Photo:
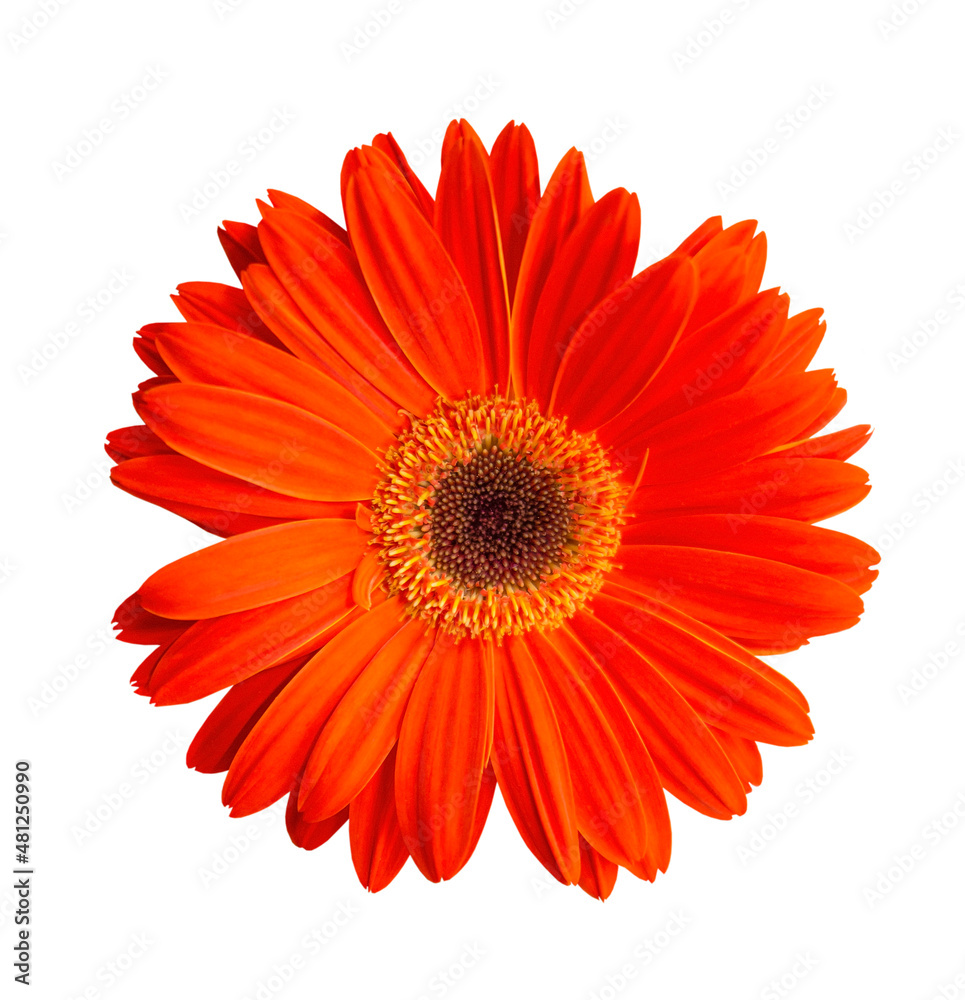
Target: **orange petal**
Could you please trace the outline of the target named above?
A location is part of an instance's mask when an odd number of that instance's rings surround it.
[[[411,690],[427,658],[431,655],[436,636],[435,630],[427,630],[424,620],[413,618],[378,651],[342,698],[322,728],[306,765],[299,800],[299,809],[311,820],[319,820],[341,809],[354,798],[371,778],[395,743]]]
[[[337,426],[351,429],[352,436],[373,450],[383,449],[393,441],[393,433],[356,394],[302,360],[255,340],[212,325],[190,324],[158,324],[156,343],[161,356],[181,381],[234,388],[286,402],[315,414]]]
[[[756,369],[772,352],[786,321],[789,299],[774,288],[739,304],[711,321],[678,344],[636,402],[620,415],[604,433],[609,439],[619,439],[628,428],[638,431],[739,390],[750,380]]]
[[[322,821],[316,823],[308,822],[295,806],[297,792],[293,790],[289,796],[286,808],[286,829],[293,844],[306,850],[314,850],[328,841],[349,819],[349,812],[348,808]]]
[[[151,389],[137,397],[134,404],[145,423],[178,452],[217,470],[274,491],[310,500],[340,501],[368,499],[379,479],[376,455],[342,429],[293,405],[233,389],[200,385],[172,384]]]
[[[587,177],[583,155],[573,148],[566,153],[556,168],[534,212],[520,263],[518,282],[512,304],[510,336],[511,376],[517,395],[526,395],[526,375],[532,326],[542,292],[559,251],[593,201]]]
[[[539,174],[536,150],[531,134],[524,124],[517,126],[511,121],[498,135],[490,152],[489,163],[503,250],[508,294],[510,303],[514,299],[522,256],[532,221],[540,196]]]
[[[601,593],[593,601],[594,614],[637,650],[687,698],[705,722],[757,741],[783,745],[801,745],[811,738],[813,726],[798,700],[799,694],[784,678],[780,687],[775,680],[780,676],[730,640],[688,616],[651,598],[645,606]]]
[[[755,742],[735,735],[731,733],[711,727],[714,737],[726,753],[738,775],[744,784],[745,792],[750,791],[752,786],[760,786],[763,776],[763,768],[760,752]]]
[[[186,765],[203,773],[219,773],[227,770],[244,739],[287,683],[307,661],[307,657],[299,657],[257,674],[233,686],[224,696],[202,725],[188,749]]]
[[[664,788],[693,808],[707,815],[725,819],[745,811],[746,801],[739,778],[709,729],[686,700],[668,680],[619,635],[592,614],[576,615],[555,641],[559,644],[570,643],[570,655],[580,661],[582,675],[594,678],[602,670],[612,684],[654,763]]]
[[[582,325],[568,345],[556,376],[549,411],[568,415],[574,429],[587,431],[596,428],[625,409],[643,390],[673,347],[688,317],[696,292],[695,271],[689,256],[666,258],[632,278],[601,302]]]
[[[404,423],[398,411],[399,405],[353,367],[320,335],[270,268],[266,266],[254,265],[245,272],[242,280],[247,294],[256,312],[273,331],[281,342],[298,358],[312,365],[358,397],[383,422],[397,431]],[[370,374],[378,370],[375,366],[368,362]]]
[[[781,337],[772,355],[754,376],[756,381],[764,381],[790,373],[803,371],[808,367],[823,339],[826,329],[826,323],[820,320],[824,309],[814,308],[797,314],[789,318]]]
[[[823,410],[835,392],[835,382],[830,371],[814,371],[750,386],[723,398],[695,408],[649,428],[628,433],[616,442],[630,473],[637,467],[647,452],[646,478],[648,483],[679,482],[744,462],[800,435],[802,430]]]
[[[492,748],[494,703],[492,645],[471,639],[445,646],[443,653],[427,659],[410,697],[400,731],[396,780],[396,801],[406,846],[423,874],[433,882],[452,878],[467,861],[474,830],[484,771]]]
[[[544,409],[548,403],[561,358],[577,330],[598,303],[630,278],[637,255],[640,230],[640,209],[637,197],[621,188],[609,192],[600,200],[587,208],[566,240],[560,247],[548,275],[533,317],[527,351],[526,394],[536,399]]]
[[[495,649],[495,714],[492,764],[507,807],[524,841],[535,856],[554,877],[565,883],[573,884],[579,881],[580,861],[576,822],[576,806],[568,761],[559,724],[548,693],[525,642],[514,637]]]
[[[365,281],[393,337],[420,374],[438,393],[450,399],[462,398],[468,390],[484,395],[490,383],[481,334],[466,287],[440,240],[414,200],[400,189],[405,180],[383,154],[371,148],[350,152],[343,168],[345,179],[344,205],[347,224]]]
[[[860,467],[828,459],[787,456],[782,453],[762,457],[735,467],[685,482],[640,486],[628,504],[629,511],[639,516],[650,518],[702,513],[724,513],[732,515],[732,523],[743,523],[760,513],[812,522],[823,520],[852,507],[869,493],[868,473]]]
[[[144,608],[156,614],[173,619],[194,619],[211,618],[266,605],[314,590],[342,577],[354,570],[368,544],[368,536],[357,528],[354,519],[316,519],[294,521],[237,536],[192,553],[167,565],[148,578],[139,590]]]
[[[866,444],[871,435],[871,425],[861,424],[825,435],[808,439],[781,450],[781,454],[786,458],[809,457],[837,459],[843,461],[850,457]]]
[[[200,621],[189,627],[168,651],[152,678],[151,693],[155,704],[182,704],[211,694],[298,654],[306,643],[320,636],[353,610],[349,576],[318,589],[265,607]]]
[[[619,866],[602,855],[587,843],[581,834],[579,841],[581,856],[581,866],[579,886],[592,897],[602,900],[606,900],[612,892],[619,870]]]
[[[247,515],[290,520],[309,518],[338,518],[353,517],[356,502],[336,503],[304,500],[271,491],[217,471],[181,455],[167,453],[130,459],[111,471],[112,481],[120,488],[159,503],[166,500],[189,503],[225,512],[231,520]]]
[[[276,347],[283,347],[269,327],[265,325],[242,289],[213,282],[187,282],[177,286],[178,294],[171,298],[185,320],[189,322],[210,323],[259,339]],[[251,267],[263,265],[252,263]]]
[[[337,635],[313,656],[276,698],[248,736],[232,762],[223,789],[222,802],[232,807],[232,815],[247,815],[265,808],[289,791],[296,776],[301,775],[307,757],[324,723],[371,659],[403,627],[401,602],[391,599],[367,613]]]
[[[325,214],[304,200],[276,189],[268,188],[267,192],[272,206],[299,214],[314,222],[347,246],[351,245],[345,229]]]
[[[435,205],[435,227],[444,246],[464,281],[480,328],[490,376],[489,391],[495,384],[506,392],[509,376],[509,309],[502,251],[492,185],[487,164],[488,157],[478,137],[465,121],[450,124],[449,133],[454,136],[444,155]]]
[[[353,800],[349,808],[351,854],[358,878],[363,886],[371,892],[378,892],[392,881],[404,865],[409,856],[398,820],[394,793],[396,761],[396,752],[394,747],[371,779]]]
[[[846,534],[788,519],[761,515],[745,522],[723,515],[703,514],[633,524],[622,532],[623,545],[676,545],[738,553],[774,560],[837,579],[860,593],[866,592],[878,573],[868,568],[879,560],[879,555],[871,546]]]
[[[667,812],[658,778],[643,742],[611,686],[599,672],[591,679],[572,657],[571,650],[556,637],[533,632],[526,636],[527,645],[547,690],[562,732],[566,733],[565,742],[573,788],[579,830],[592,846],[618,864],[630,865],[645,854],[652,824],[656,837],[659,821],[650,822],[653,812]]]
[[[314,329],[352,368],[386,395],[414,412],[423,412],[434,400],[434,394],[413,367],[386,327],[363,277],[355,252],[326,230],[302,215],[278,209],[268,211],[259,226],[263,246],[273,271]]]
[[[412,169],[393,135],[391,132],[377,135],[372,139],[372,146],[386,155],[398,169],[411,189],[421,209],[427,220],[432,221],[434,214],[434,209],[432,196]]]

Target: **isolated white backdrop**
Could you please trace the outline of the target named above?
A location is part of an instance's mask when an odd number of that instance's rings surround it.
[[[35,786],[35,996],[66,997],[490,997],[895,997],[965,996],[961,895],[965,871],[963,512],[963,403],[965,79],[961,54],[965,9],[953,0],[904,1],[905,15],[886,0],[705,0],[671,4],[625,0],[491,0],[487,4],[416,0],[315,3],[306,0],[174,0],[152,5],[119,0],[5,0],[1,17],[3,154],[0,211],[3,348],[3,744],[12,806],[14,759],[32,760]],[[870,421],[877,433],[857,460],[872,472],[871,499],[832,523],[880,546],[883,570],[860,625],[779,660],[810,698],[818,734],[805,749],[764,748],[765,776],[744,817],[722,824],[671,802],[675,841],[671,870],[653,886],[623,875],[605,905],[552,882],[524,848],[498,799],[474,859],[452,884],[430,885],[409,865],[388,891],[369,897],[355,882],[345,832],[311,855],[289,845],[280,814],[230,821],[219,802],[220,779],[185,769],[184,746],[214,702],[156,710],[127,687],[139,651],[101,638],[117,603],[158,566],[210,540],[182,520],[106,486],[103,433],[134,420],[128,394],[145,373],[129,346],[138,325],[177,317],[167,296],[181,280],[233,280],[214,233],[220,219],[256,220],[255,200],[269,186],[294,192],[340,218],[337,177],[345,150],[391,128],[431,188],[438,175],[438,139],[451,115],[465,113],[488,144],[510,118],[527,122],[536,139],[544,179],[570,144],[586,149],[595,192],[622,185],[640,193],[644,219],[642,264],[669,250],[708,215],[761,220],[771,247],[765,285],[783,285],[796,309],[824,305],[829,331],[817,361],[835,367],[851,401],[834,426]],[[131,793],[94,834],[78,842],[77,827],[126,783]],[[182,208],[234,158],[241,168],[192,213]],[[2,954],[10,956],[12,895],[1,879]],[[385,23],[363,48],[358,33],[379,9]],[[111,129],[94,149],[80,141],[106,117]],[[920,692],[901,696],[919,670]]]

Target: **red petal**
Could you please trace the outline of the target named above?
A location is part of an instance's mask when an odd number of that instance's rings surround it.
[[[524,841],[532,852],[554,877],[565,883],[578,883],[580,862],[576,822],[576,807],[568,760],[558,722],[548,693],[524,641],[511,637],[495,650],[495,716],[492,764],[507,807]]]
[[[484,394],[490,383],[481,335],[467,290],[452,261],[413,198],[400,189],[405,180],[383,154],[373,149],[350,152],[343,168],[345,178],[344,207],[349,231],[364,278],[391,333],[415,368],[438,393],[450,399],[460,399],[468,390]]]
[[[354,437],[372,449],[384,448],[393,440],[393,433],[354,392],[347,389],[309,364],[252,338],[235,334],[228,330],[211,325],[191,324],[157,324],[156,342],[162,357],[182,382],[207,384],[238,389],[290,403],[317,415],[340,427],[350,428]]]
[[[691,334],[676,347],[636,401],[603,431],[607,439],[618,440],[631,428],[636,432],[742,389],[756,369],[770,354],[786,320],[789,299],[772,289],[738,305]]]
[[[800,693],[787,681],[734,643],[705,625],[653,599],[644,606],[617,599],[607,594],[598,594],[593,601],[593,613],[636,649],[687,698],[705,722],[757,741],[785,745],[798,745],[808,742],[814,731],[800,700]]]
[[[619,870],[619,866],[602,855],[589,845],[581,835],[579,839],[581,858],[581,866],[579,886],[592,897],[602,900],[606,900],[612,892]]]
[[[566,240],[560,247],[547,277],[533,318],[527,351],[526,394],[538,400],[542,408],[547,406],[563,353],[580,326],[598,303],[630,278],[638,251],[640,228],[640,210],[638,198],[621,188],[609,192],[585,211]]]
[[[574,617],[560,636],[559,642],[570,641],[573,657],[579,661],[584,676],[596,676],[602,669],[613,685],[657,769],[663,786],[675,796],[704,814],[724,819],[745,812],[746,801],[741,784],[727,757],[697,713],[675,687],[619,634],[591,614],[581,614]]]
[[[286,811],[286,829],[293,844],[306,850],[314,850],[329,840],[349,819],[349,808],[345,809],[331,817],[316,823],[308,822],[296,807],[297,792],[293,790],[289,795]]]
[[[714,472],[763,454],[796,436],[822,411],[835,392],[835,383],[830,371],[816,371],[791,376],[758,385],[749,386],[735,393],[682,414],[649,428],[629,432],[619,440],[620,453],[632,473],[647,452],[646,477],[648,483],[678,482]]]
[[[679,545],[737,553],[774,560],[835,578],[861,593],[867,590],[878,573],[867,568],[879,560],[878,553],[871,547],[849,535],[789,519],[761,516],[746,521],[726,515],[703,514],[633,524],[622,532],[623,545]]]
[[[243,282],[246,292],[258,314],[284,344],[296,357],[312,365],[353,394],[389,427],[398,430],[404,423],[398,411],[399,404],[384,393],[352,366],[336,349],[323,339],[270,268],[266,266],[254,265],[244,273]],[[357,359],[371,378],[377,378],[379,369],[369,360],[361,356]]]
[[[517,126],[511,121],[499,135],[493,145],[489,160],[504,257],[508,295],[510,303],[514,299],[522,256],[532,221],[540,196],[539,172],[535,147],[530,133],[524,124]]]
[[[167,618],[182,619],[212,618],[266,605],[315,590],[353,571],[369,542],[369,536],[359,530],[353,519],[314,519],[290,522],[237,536],[192,553],[167,565],[148,578],[139,590],[142,603],[147,610]]]
[[[621,568],[610,573],[609,581],[644,595],[653,596],[728,635],[766,642],[782,637],[791,625],[796,633],[808,637],[839,631],[855,624],[864,607],[860,597],[852,588],[831,577],[759,556],[676,545],[627,545],[622,546],[619,555]]]
[[[696,276],[690,257],[667,257],[631,279],[601,302],[582,325],[567,347],[556,376],[549,411],[567,414],[574,429],[585,431],[596,428],[625,409],[638,396],[667,357],[687,320],[696,292]]]
[[[196,622],[172,646],[152,678],[151,693],[156,704],[181,704],[206,696],[298,654],[306,643],[318,637],[346,616],[354,607],[350,591],[350,576],[316,590],[265,607]]]
[[[657,775],[643,742],[612,687],[597,670],[595,677],[575,663],[570,650],[557,636],[549,637],[533,631],[525,639],[539,671],[565,739],[579,830],[592,846],[617,863],[630,866],[645,855],[652,828],[654,837],[665,816],[653,820],[653,815],[667,812]]]
[[[434,209],[432,196],[412,169],[393,135],[389,133],[375,135],[371,145],[383,153],[389,158],[402,174],[413,193],[421,209],[427,220],[432,221],[434,214]]]
[[[268,489],[309,500],[336,501],[359,500],[370,497],[379,478],[376,455],[342,429],[295,406],[234,389],[197,385],[174,384],[158,387],[139,395],[134,403],[141,417],[164,441],[179,452],[223,473],[235,476]]]
[[[233,686],[224,696],[202,725],[187,751],[186,765],[203,773],[219,773],[227,770],[244,739],[287,683],[307,661],[307,657],[300,657],[257,674]]]
[[[566,153],[554,172],[532,216],[532,221],[521,258],[518,281],[511,311],[510,346],[512,379],[517,395],[526,395],[526,375],[532,326],[539,301],[549,274],[562,246],[593,201],[587,178],[583,155],[574,148]]]
[[[236,527],[234,522],[245,516],[290,520],[309,518],[350,518],[354,516],[356,502],[333,503],[305,500],[274,492],[213,470],[191,459],[169,452],[128,460],[111,471],[112,481],[121,488],[162,505],[168,500],[224,512],[231,527]]]
[[[474,833],[483,775],[492,748],[494,701],[491,644],[469,639],[446,647],[442,654],[427,659],[407,705],[400,732],[396,781],[396,800],[406,845],[422,873],[433,882],[452,878],[466,862]]]
[[[465,121],[451,124],[448,132],[453,138],[444,155],[435,205],[435,227],[443,244],[465,283],[481,332],[491,383],[506,392],[509,382],[509,307],[501,246],[492,185],[487,164],[487,154],[475,132]]]
[[[271,805],[291,788],[296,775],[301,774],[307,757],[322,726],[369,661],[403,627],[401,602],[394,598],[370,611],[343,630],[310,659],[276,698],[249,735],[231,764],[222,794],[223,803],[232,806],[232,815],[247,815]]]
[[[378,892],[392,882],[409,857],[398,820],[394,794],[396,754],[394,747],[375,774],[352,802],[350,808],[350,837],[352,858],[360,883],[371,892]]]
[[[636,491],[628,505],[629,512],[649,518],[702,513],[728,513],[745,520],[761,513],[812,522],[822,520],[848,509],[866,496],[869,491],[867,472],[859,467],[828,459],[795,457],[781,453],[765,456],[739,466],[683,483],[642,486]]]
[[[427,631],[424,620],[413,618],[376,653],[343,697],[322,728],[305,768],[298,804],[308,819],[316,821],[341,809],[354,798],[371,778],[396,742],[410,692],[427,658],[436,654],[431,651],[436,638],[435,630]]]

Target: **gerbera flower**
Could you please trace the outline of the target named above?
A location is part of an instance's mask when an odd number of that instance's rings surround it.
[[[448,126],[436,198],[424,188],[389,133],[347,154],[340,183],[346,228],[298,198],[272,190],[258,226],[228,222],[218,234],[242,287],[200,282],[181,285],[174,300],[184,320],[141,328],[134,348],[155,374],[133,396],[142,423],[109,434],[115,484],[226,539],[158,570],[117,611],[121,640],[156,646],[131,679],[157,705],[181,704],[228,689],[189,747],[188,764],[202,772],[227,772],[222,797],[235,817],[256,813],[287,795],[287,826],[295,845],[315,849],[346,822],[360,881],[374,891],[389,883],[409,857],[431,881],[453,878],[474,851],[497,785],[526,846],[555,878],[605,899],[621,866],[650,881],[669,864],[671,833],[665,792],[712,818],[741,814],[762,773],[758,744],[803,745],[813,734],[805,696],[761,659],[856,623],[878,554],[855,538],[814,525],[865,497],[867,473],[845,461],[869,436],[866,424],[817,437],[846,401],[830,370],[806,370],[826,331],[818,308],[790,315],[788,295],[761,287],[766,242],[753,223],[705,222],[670,255],[638,273],[639,201],[623,188],[594,199],[581,153],[568,151],[541,192],[533,141],[525,126],[507,125],[488,153],[466,121]]]

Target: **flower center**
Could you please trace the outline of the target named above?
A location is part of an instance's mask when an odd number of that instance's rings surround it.
[[[496,396],[485,399],[471,396],[455,404],[440,401],[432,415],[414,421],[385,457],[385,476],[375,490],[372,523],[390,593],[402,595],[412,612],[455,635],[497,638],[535,628],[554,628],[577,611],[601,586],[618,548],[626,490],[611,471],[605,453],[593,436],[569,432],[564,419],[542,417],[535,403]]]

